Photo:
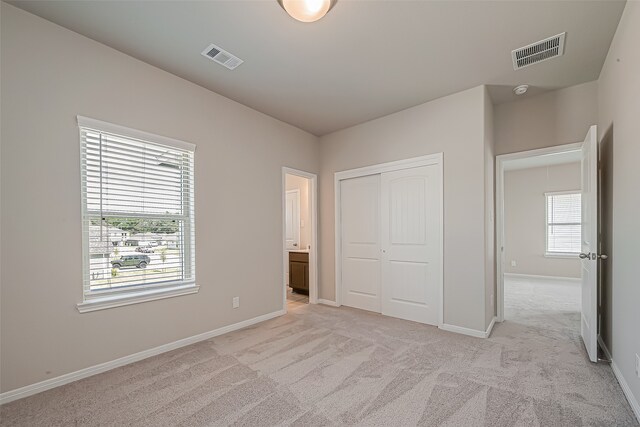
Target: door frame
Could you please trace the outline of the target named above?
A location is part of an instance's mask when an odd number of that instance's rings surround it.
[[[341,214],[341,188],[340,181],[348,179],[418,167],[435,165],[439,166],[440,182],[439,190],[440,206],[440,217],[438,243],[439,251],[438,270],[439,268],[438,299],[435,304],[438,308],[438,327],[443,326],[444,264],[444,247],[443,243],[444,205],[443,189],[444,185],[443,166],[443,152],[433,154],[362,167],[334,173],[335,239],[335,292],[336,306],[342,306],[342,254],[341,247],[342,237]]]
[[[283,311],[287,312],[287,284],[286,271],[288,260],[285,254],[288,254],[286,247],[286,184],[286,174],[293,175],[305,178],[309,180],[309,211],[311,218],[311,233],[309,245],[309,304],[318,304],[318,270],[317,266],[318,248],[317,242],[318,236],[317,230],[318,218],[318,182],[317,175],[312,173],[288,167],[282,167],[282,173],[281,177],[282,181],[282,199],[281,203],[282,213],[282,252],[282,293]]]
[[[504,222],[504,184],[505,166],[514,161],[544,156],[550,156],[580,151],[582,146],[582,142],[567,144],[519,152],[500,155],[496,156],[495,184],[496,182],[495,194],[496,208],[495,206],[496,218],[496,242],[495,246],[496,278],[497,295],[496,298],[496,321],[500,323],[504,321],[504,256],[505,237]]]

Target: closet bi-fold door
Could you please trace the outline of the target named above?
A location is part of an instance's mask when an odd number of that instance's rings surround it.
[[[428,324],[438,325],[440,242],[440,179],[439,166],[433,165],[390,172],[381,174],[381,267],[382,271],[381,302],[382,314]]]
[[[341,250],[341,260],[342,304],[353,307],[370,311],[381,312],[381,272],[380,257],[381,253],[380,242],[380,174],[340,180]]]

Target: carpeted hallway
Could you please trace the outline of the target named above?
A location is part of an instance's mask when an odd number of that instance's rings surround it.
[[[350,424],[366,426],[415,425],[440,426],[629,426],[638,425],[609,366],[588,363],[577,331],[579,315],[569,303],[565,307],[553,293],[525,285],[512,289],[511,284],[507,290],[506,323],[496,325],[491,338],[484,340],[441,331],[436,328],[348,308],[305,305],[268,322],[152,358],[5,405],[0,410],[2,426],[106,425],[185,426],[236,425],[259,426],[282,425],[312,426]],[[550,309],[549,301],[563,305]]]

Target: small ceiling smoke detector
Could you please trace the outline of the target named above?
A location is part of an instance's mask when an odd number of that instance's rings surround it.
[[[517,95],[522,95],[526,93],[529,87],[529,86],[525,84],[526,85],[522,85],[516,86],[513,90],[514,94]]]
[[[563,55],[566,35],[566,31],[562,33],[517,49],[512,51],[512,58],[514,70],[516,70],[550,59]]]
[[[205,50],[201,52],[202,55],[227,68],[232,70],[236,68],[244,62],[244,61],[234,55],[215,45],[211,43]]]

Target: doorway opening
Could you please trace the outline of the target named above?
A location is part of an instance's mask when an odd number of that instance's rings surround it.
[[[501,322],[505,320],[511,321],[512,328],[531,331],[535,330],[563,337],[581,337],[590,360],[597,361],[598,302],[597,287],[598,236],[596,231],[598,218],[597,165],[598,157],[595,125],[587,133],[586,142],[497,156],[496,166],[497,298],[497,320]]]
[[[579,258],[581,239],[581,144],[572,144],[554,148],[497,156],[497,182],[498,282],[498,321],[511,320],[526,324],[547,321],[543,314],[568,313],[555,320],[579,324],[581,267]]]
[[[299,309],[310,303],[317,303],[317,254],[316,250],[317,228],[317,176],[313,174],[289,168],[283,168],[282,176],[283,182],[283,269],[284,273],[283,300],[283,307],[286,311]]]

